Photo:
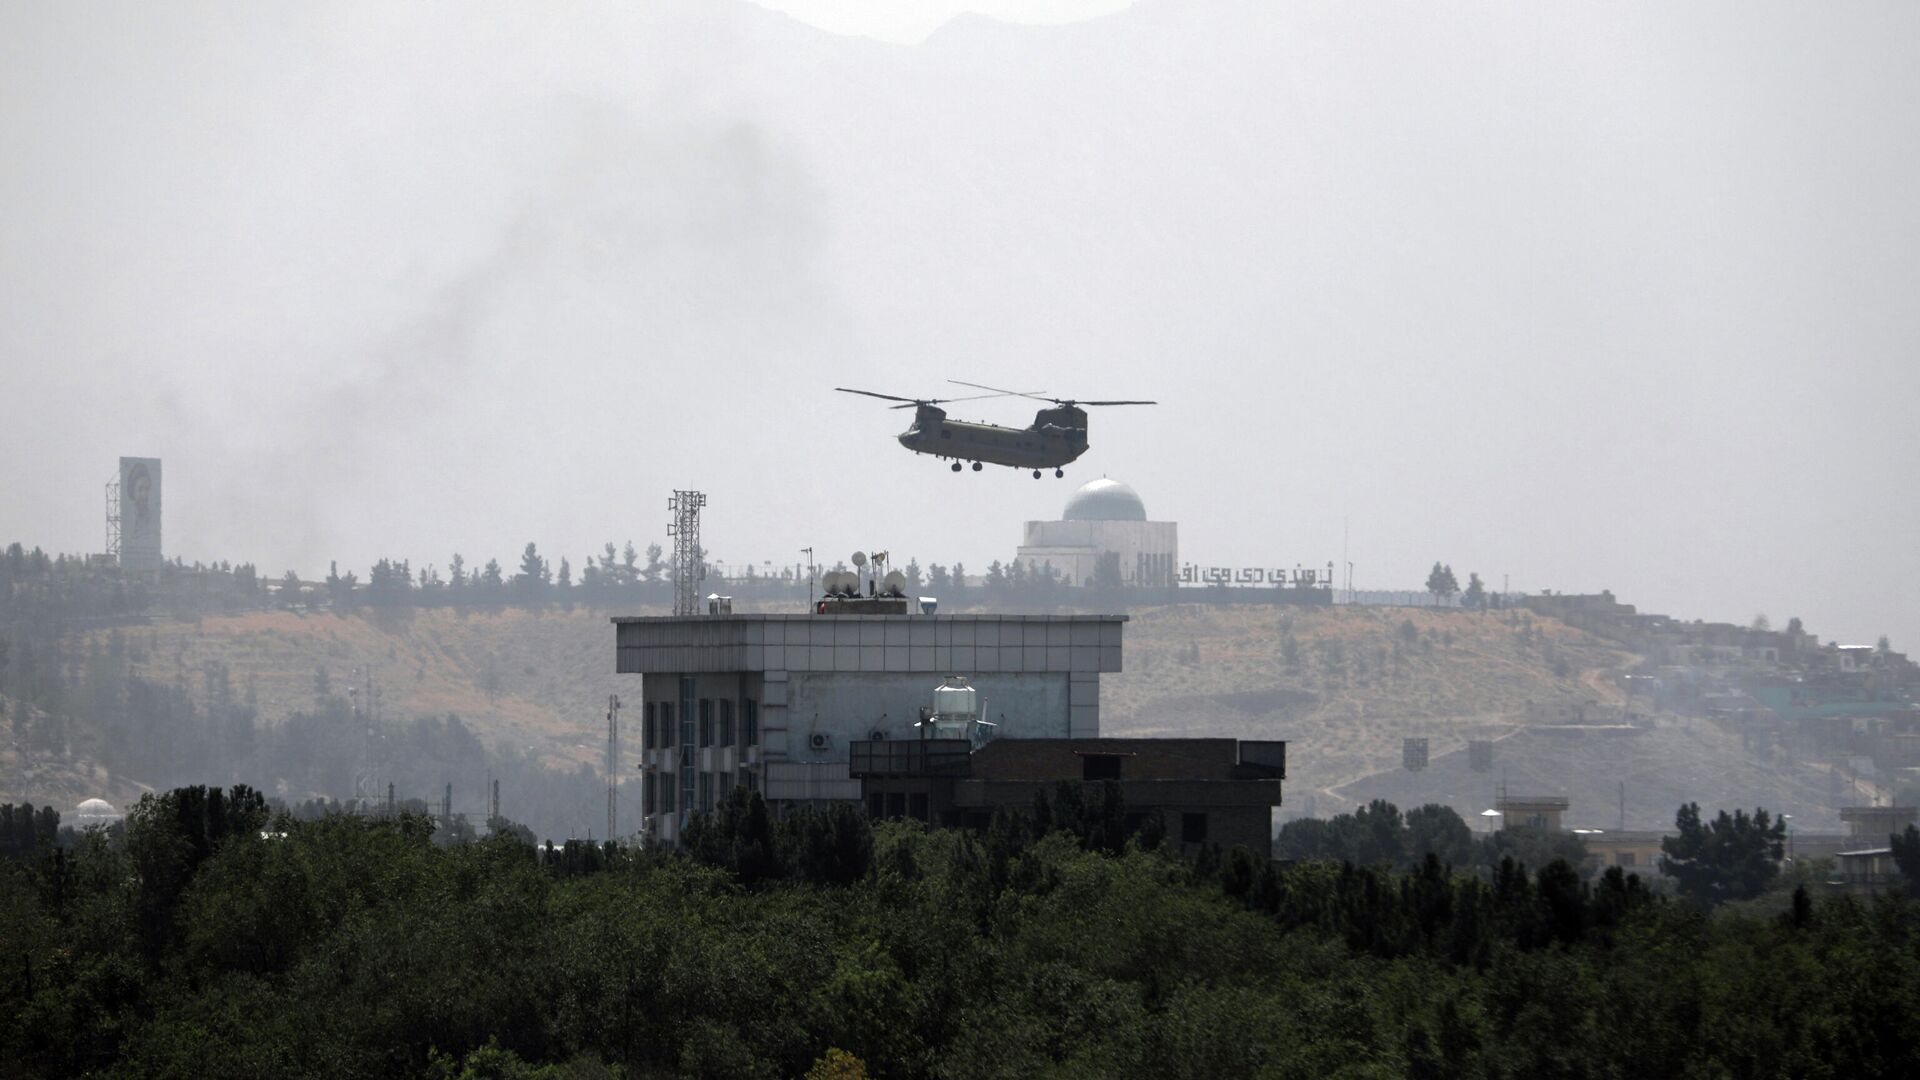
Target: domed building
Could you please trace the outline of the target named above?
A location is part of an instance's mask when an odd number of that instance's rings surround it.
[[[1031,572],[1049,563],[1073,585],[1102,584],[1100,567],[1103,557],[1111,555],[1108,572],[1117,574],[1117,584],[1133,587],[1173,587],[1177,570],[1177,523],[1150,521],[1140,495],[1125,483],[1103,477],[1079,487],[1069,499],[1059,521],[1026,521],[1023,541],[1015,556]]]
[[[94,825],[111,825],[122,820],[123,815],[105,799],[91,798],[80,803],[75,812],[73,820],[76,828],[82,829]]]

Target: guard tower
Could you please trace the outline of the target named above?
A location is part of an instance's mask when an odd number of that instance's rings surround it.
[[[1562,829],[1562,816],[1569,807],[1569,800],[1562,796],[1520,795],[1503,795],[1496,800],[1496,807],[1502,816],[1503,827],[1523,826],[1557,832]]]

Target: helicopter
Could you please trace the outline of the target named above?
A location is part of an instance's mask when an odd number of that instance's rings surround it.
[[[987,463],[1030,471],[1036,480],[1050,467],[1056,477],[1064,477],[1064,467],[1088,450],[1086,406],[1151,405],[1157,402],[1137,400],[1081,400],[1046,397],[1043,391],[1013,391],[957,380],[946,380],[952,384],[990,392],[950,399],[917,399],[837,386],[836,391],[899,402],[891,408],[915,408],[914,423],[897,437],[900,444],[913,451],[952,461],[951,470],[961,472],[965,461],[977,472]],[[1008,396],[1023,397],[1052,405],[1038,411],[1032,424],[1025,428],[950,420],[940,405]]]

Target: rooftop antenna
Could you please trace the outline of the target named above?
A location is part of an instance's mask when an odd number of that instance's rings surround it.
[[[698,491],[676,489],[669,501],[669,509],[673,516],[669,526],[669,535],[674,541],[675,616],[692,616],[698,612],[700,582],[704,577],[699,532],[699,512],[706,504],[706,495]]]
[[[814,604],[814,588],[816,575],[814,559],[814,550],[811,546],[799,550],[807,556],[808,580],[809,595],[808,600],[808,610],[811,610]]]

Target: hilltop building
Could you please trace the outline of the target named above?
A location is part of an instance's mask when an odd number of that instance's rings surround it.
[[[1108,560],[1108,572],[1118,577],[1109,584],[1138,588],[1173,588],[1178,570],[1177,523],[1150,521],[1140,496],[1127,484],[1103,477],[1079,487],[1069,499],[1059,521],[1026,521],[1023,541],[1015,556],[1030,573],[1049,564],[1071,585],[1103,584],[1100,566],[1103,558]]]

